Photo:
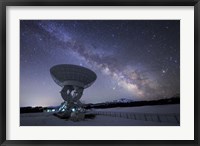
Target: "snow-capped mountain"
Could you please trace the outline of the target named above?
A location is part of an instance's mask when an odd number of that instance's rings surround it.
[[[115,100],[110,103],[127,103],[134,102],[134,100],[125,98],[120,98],[122,99]]]

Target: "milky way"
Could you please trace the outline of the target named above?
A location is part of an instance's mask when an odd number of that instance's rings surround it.
[[[57,105],[61,103],[62,99],[59,92],[62,88],[55,84],[50,76],[49,69],[53,66],[59,64],[74,64],[86,67],[92,69],[97,75],[97,79],[91,87],[85,90],[81,101],[87,103],[91,102],[93,103],[109,101],[121,98],[127,98],[135,100],[150,100],[170,97],[180,92],[180,22],[177,20],[142,20],[64,20],[21,20],[20,23],[20,106],[37,105]]]

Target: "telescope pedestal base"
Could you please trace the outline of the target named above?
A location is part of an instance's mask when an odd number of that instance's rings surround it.
[[[63,119],[75,121],[81,121],[85,119],[85,113],[76,113],[72,112],[71,114],[63,112],[62,113],[60,112],[56,113],[54,113],[55,116],[60,118]]]

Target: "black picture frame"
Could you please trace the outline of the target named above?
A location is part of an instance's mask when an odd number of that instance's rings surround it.
[[[200,141],[199,130],[200,129],[199,122],[199,113],[200,108],[197,106],[200,105],[198,86],[199,82],[198,74],[199,72],[199,58],[198,60],[199,52],[198,50],[200,45],[200,4],[199,0],[122,0],[62,0],[0,0],[0,10],[1,8],[0,17],[0,35],[0,42],[1,46],[0,53],[0,75],[1,73],[0,80],[0,86],[1,84],[0,93],[0,142],[2,146],[5,145],[38,145],[36,146],[43,145],[54,145],[58,146],[65,145],[109,145],[135,145],[133,146],[139,145],[143,146],[156,145],[162,146],[171,145],[181,146],[185,145],[190,146],[199,145]],[[194,102],[194,140],[124,140],[126,141],[121,140],[117,141],[109,140],[76,140],[77,141],[71,140],[61,140],[63,141],[55,140],[7,140],[6,137],[6,7],[8,6],[194,6],[194,42],[195,46],[194,51],[194,78],[195,76],[194,83],[194,95],[195,93]]]

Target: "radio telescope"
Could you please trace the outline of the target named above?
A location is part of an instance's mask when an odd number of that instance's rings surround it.
[[[87,88],[93,84],[97,77],[95,73],[89,69],[84,67],[70,64],[62,64],[54,66],[50,69],[50,73],[55,83],[62,87],[62,90],[60,91],[61,95],[64,100],[64,101],[57,114],[57,116],[64,118],[70,118],[75,121],[79,120],[84,119],[84,115],[85,111],[80,100],[81,97],[85,88]]]

